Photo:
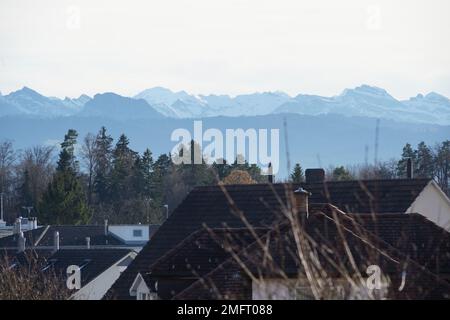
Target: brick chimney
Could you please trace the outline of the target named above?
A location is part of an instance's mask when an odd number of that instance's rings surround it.
[[[20,253],[25,251],[26,245],[26,239],[22,231],[21,230],[18,234],[17,243],[17,252]]]
[[[268,166],[268,181],[271,185],[273,182],[273,170],[271,162],[270,162]]]
[[[314,169],[306,169],[305,172],[305,179],[307,184],[318,183],[323,183],[325,179],[325,173],[324,169],[320,168],[316,168]]]
[[[408,158],[407,161],[407,178],[409,179],[413,179],[413,163],[411,158]]]
[[[60,239],[59,232],[57,231],[55,231],[53,237],[53,253],[57,252],[60,248]]]
[[[296,211],[300,214],[308,216],[309,215],[308,206],[309,206],[308,201],[309,196],[311,196],[311,193],[301,187],[298,188],[298,189],[294,191],[294,199],[295,203],[294,204]]]

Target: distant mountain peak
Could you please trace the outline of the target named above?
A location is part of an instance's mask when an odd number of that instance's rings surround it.
[[[363,85],[356,87],[352,89],[346,89],[342,92],[340,96],[344,96],[355,93],[369,95],[387,97],[391,97],[391,96],[385,89],[374,86],[370,86],[365,84],[361,84]]]
[[[450,100],[446,97],[438,93],[434,92],[430,92],[424,97],[427,99],[433,101],[440,102],[444,102],[448,103]]]

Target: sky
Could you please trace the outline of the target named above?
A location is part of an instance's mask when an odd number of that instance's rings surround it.
[[[112,91],[129,97],[149,87],[161,86],[176,90],[185,90],[194,94],[236,94],[280,90],[292,95],[304,93],[330,96],[340,94],[343,89],[368,84],[384,88],[395,97],[401,99],[432,91],[450,96],[450,0],[316,0],[312,1],[286,0],[129,0],[125,1],[105,0],[68,1],[64,0],[0,0],[0,90],[3,95],[27,85],[45,95],[61,97],[76,97],[83,93],[91,95],[100,92]]]

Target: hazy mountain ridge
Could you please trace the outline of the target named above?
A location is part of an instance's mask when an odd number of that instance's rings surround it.
[[[417,97],[405,101],[401,101],[396,99],[390,95],[383,89],[371,87],[364,85],[353,89],[345,89],[341,95],[333,97],[325,97],[310,95],[298,95],[292,100],[278,107],[273,113],[295,113],[307,115],[331,114],[339,114],[347,116],[357,116],[372,117],[400,121],[446,125],[450,124],[450,100],[443,96],[435,93],[431,93],[425,96],[421,95]]]
[[[89,100],[78,114],[80,117],[99,117],[123,120],[145,119],[160,118],[164,117],[152,107],[143,99],[135,99],[121,96],[114,93],[104,93],[102,94],[96,94],[93,99]]]
[[[145,90],[131,98],[112,93],[95,94],[94,98],[84,95],[74,99],[68,98],[62,99],[50,97],[46,97],[27,87],[4,96],[0,96],[0,116],[15,115],[25,115],[46,118],[77,115],[84,116],[102,116],[108,118],[130,119],[164,117],[181,119],[214,117],[221,116],[233,117],[244,116],[254,116],[283,113],[293,113],[314,116],[328,114],[337,114],[349,117],[355,116],[377,118],[406,122],[450,125],[450,99],[434,92],[424,95],[420,94],[407,100],[398,100],[383,89],[366,85],[352,89],[346,89],[339,95],[331,97],[303,94],[292,97],[283,92],[267,92],[238,95],[234,97],[227,95],[192,95],[184,91],[174,92],[166,88],[156,87]]]
[[[333,114],[313,116],[294,114],[271,114],[262,116],[242,117],[209,117],[203,119],[203,132],[209,128],[216,128],[224,132],[228,128],[257,129],[280,129],[280,176],[286,176],[286,153],[284,140],[284,119],[286,119],[291,161],[301,161],[305,168],[309,167],[363,163],[365,159],[365,148],[368,147],[368,160],[373,161],[376,119],[366,117],[348,117]],[[88,132],[97,133],[101,126],[105,126],[116,141],[120,134],[125,133],[130,139],[133,149],[142,152],[149,146],[154,155],[170,152],[177,143],[170,140],[172,131],[178,128],[185,128],[193,134],[193,119],[179,119],[167,118],[162,121],[158,118],[128,120],[101,116],[74,116],[42,119],[33,117],[16,116],[0,117],[0,139],[11,140],[17,148],[21,149],[41,144],[59,145],[68,129],[73,128],[79,132],[79,144]],[[382,120],[380,124],[378,159],[385,160],[400,156],[403,146],[408,142],[416,146],[421,140],[432,146],[448,138],[450,126],[423,124],[410,125],[411,123]]]

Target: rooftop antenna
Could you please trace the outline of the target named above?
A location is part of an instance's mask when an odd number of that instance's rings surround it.
[[[365,145],[365,166],[367,169],[368,165],[368,160],[369,146],[367,145]]]
[[[376,122],[375,138],[374,155],[374,165],[377,165],[378,163],[378,155],[379,137],[379,129],[380,119],[377,119]]]
[[[316,155],[318,166],[318,168],[322,168],[322,164],[320,155],[318,152]]]
[[[168,204],[166,204],[163,206],[166,210],[166,221],[169,217],[169,208]]]
[[[285,145],[286,150],[287,166],[288,173],[289,175],[291,171],[290,158],[289,148],[288,139],[287,124],[286,117],[284,117],[283,120],[284,133]]]

